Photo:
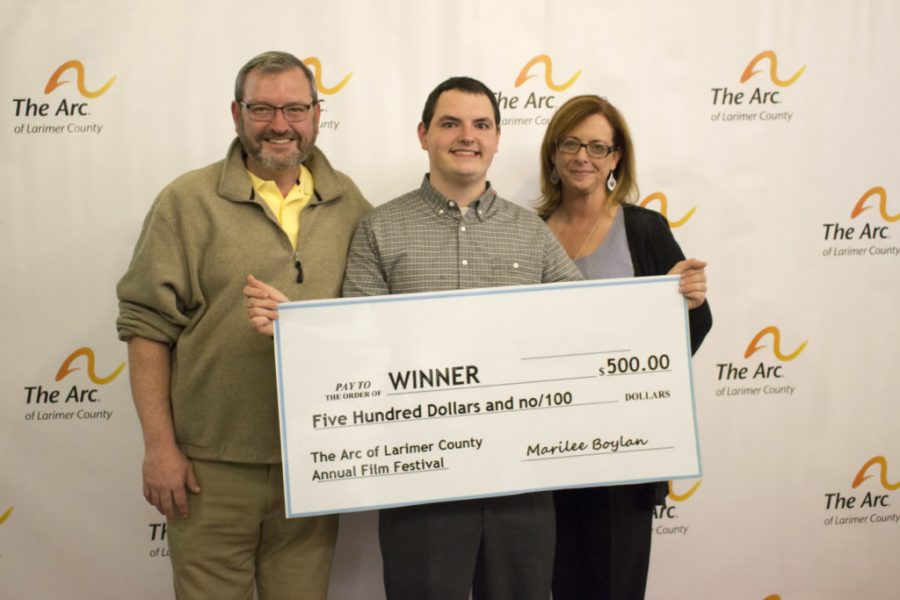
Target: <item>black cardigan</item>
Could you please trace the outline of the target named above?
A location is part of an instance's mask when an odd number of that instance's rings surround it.
[[[623,205],[625,225],[628,243],[636,277],[660,275],[664,275],[678,262],[686,258],[671,232],[667,220],[660,213],[635,205]],[[696,353],[712,325],[712,316],[708,301],[698,307],[689,311],[689,324],[692,353]]]
[[[676,263],[686,258],[672,234],[666,218],[654,211],[635,205],[623,205],[625,225],[628,243],[636,277],[666,274]],[[689,324],[692,353],[696,353],[712,325],[712,316],[708,301],[698,307],[689,311]],[[654,504],[665,505],[668,492],[668,484],[663,481],[644,485]]]

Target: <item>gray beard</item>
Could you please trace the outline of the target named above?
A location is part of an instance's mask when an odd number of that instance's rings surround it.
[[[290,155],[280,160],[266,155],[260,150],[253,152],[248,151],[248,155],[252,157],[254,161],[261,165],[268,170],[279,171],[291,168],[298,168],[308,155],[301,155],[299,149]]]
[[[248,157],[268,170],[279,171],[291,168],[298,168],[309,155],[311,151],[311,146],[305,153],[301,152],[298,145],[295,150],[290,156],[283,159],[276,159],[270,156],[264,155],[262,145],[253,148],[252,140],[248,139],[241,122],[238,132],[238,136],[242,144],[244,151]],[[294,139],[295,146],[300,140]]]

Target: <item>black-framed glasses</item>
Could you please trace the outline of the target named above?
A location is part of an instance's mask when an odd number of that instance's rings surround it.
[[[266,122],[273,120],[277,110],[281,110],[286,120],[293,122],[301,122],[306,119],[312,107],[316,104],[322,102],[322,100],[318,100],[310,104],[298,103],[294,103],[276,106],[264,103],[246,103],[241,100],[240,105],[245,108],[248,114],[253,121]]]
[[[584,143],[575,138],[564,138],[557,143],[558,150],[568,154],[577,154],[583,146],[586,150],[587,154],[591,157],[596,158],[604,158],[613,152],[617,150],[616,146],[610,146],[602,142],[594,141]]]

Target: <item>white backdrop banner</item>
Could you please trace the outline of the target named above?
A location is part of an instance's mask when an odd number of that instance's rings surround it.
[[[115,284],[127,265],[143,218],[159,189],[180,174],[222,158],[234,133],[229,110],[235,73],[248,58],[266,49],[290,50],[312,67],[325,104],[318,144],[376,205],[418,186],[428,161],[415,136],[426,93],[447,76],[469,74],[491,85],[502,107],[501,143],[489,177],[501,195],[530,207],[538,194],[538,147],[549,117],[567,98],[584,93],[602,94],[622,110],[634,136],[642,204],[667,216],[686,255],[707,259],[715,326],[692,362],[704,467],[702,478],[671,483],[668,507],[656,513],[648,598],[834,599],[895,597],[900,583],[895,563],[900,540],[900,439],[897,435],[897,357],[900,353],[900,172],[892,142],[900,137],[900,4],[891,0],[838,0],[822,3],[737,0],[726,7],[711,0],[608,2],[594,0],[318,2],[160,1],[145,5],[104,0],[0,0],[0,95],[0,175],[8,188],[0,208],[0,276],[5,283],[0,381],[0,595],[4,598],[172,598],[165,523],[141,496],[142,439],[130,398],[125,346],[115,339]],[[331,596],[339,600],[383,598],[374,513],[343,515]]]

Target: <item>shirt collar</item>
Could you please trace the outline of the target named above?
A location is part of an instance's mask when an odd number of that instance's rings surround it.
[[[419,191],[421,196],[430,207],[437,213],[441,215],[453,210],[460,211],[458,204],[453,200],[449,199],[432,186],[428,173],[423,178]],[[492,188],[490,182],[487,182],[485,190],[482,195],[468,205],[475,211],[478,220],[485,220],[492,216],[496,208],[496,194]]]
[[[294,185],[295,188],[299,188],[300,195],[305,196],[311,195],[312,191],[312,175],[302,163],[298,168],[298,175]],[[247,173],[251,180],[254,189],[257,195],[263,195],[266,188],[271,189],[281,195],[276,183],[272,180],[264,180],[247,169]]]

